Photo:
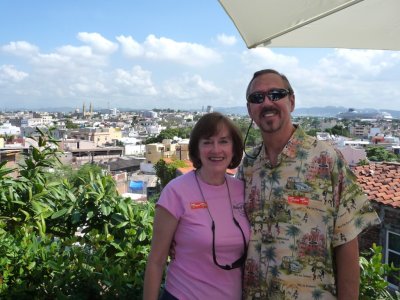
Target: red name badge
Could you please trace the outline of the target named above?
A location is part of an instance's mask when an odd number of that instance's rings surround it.
[[[196,209],[207,208],[207,203],[205,202],[194,202],[190,203],[191,210],[192,209]]]
[[[288,202],[294,204],[305,205],[309,205],[309,198],[301,196],[288,196]]]

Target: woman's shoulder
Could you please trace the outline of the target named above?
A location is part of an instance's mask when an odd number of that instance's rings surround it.
[[[185,186],[186,186],[192,182],[193,178],[193,172],[189,172],[182,175],[180,175],[171,180],[165,187],[165,188],[170,189],[180,189]]]
[[[244,181],[235,177],[228,175],[226,177],[228,182],[230,186],[232,186],[237,189],[244,189]]]

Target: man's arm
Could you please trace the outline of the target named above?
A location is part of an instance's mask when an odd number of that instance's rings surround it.
[[[357,300],[359,296],[360,273],[359,260],[359,256],[358,241],[357,237],[350,241],[334,248],[335,252],[336,259],[337,277],[337,290],[338,300]]]

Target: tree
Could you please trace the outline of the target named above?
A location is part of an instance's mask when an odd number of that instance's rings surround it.
[[[54,174],[62,174],[59,168],[57,141],[39,131],[38,147],[33,147],[18,169],[20,175],[16,178],[10,177],[11,169],[5,168],[5,162],[0,164],[0,299],[11,299],[141,299],[144,272],[151,241],[154,203],[138,203],[117,194],[113,178],[86,166],[75,181],[63,176],[59,177]]]
[[[184,161],[180,160],[176,160],[169,164],[167,164],[164,160],[160,159],[154,166],[155,170],[156,170],[156,174],[160,182],[161,188],[165,187],[168,183],[170,181],[176,177],[176,172],[177,168],[182,167],[187,167],[186,163]]]
[[[399,157],[395,154],[387,150],[382,146],[369,146],[371,147],[367,147],[366,151],[368,159],[372,161],[399,161]]]
[[[337,135],[341,136],[350,137],[350,133],[348,129],[343,125],[336,125],[331,128],[325,130],[325,132],[327,132],[333,135]]]
[[[306,132],[308,135],[316,137],[317,136],[317,132],[320,130],[314,129],[309,129],[311,130],[307,130]]]
[[[173,139],[174,137],[185,138],[189,138],[190,134],[191,128],[167,128],[169,129],[162,130],[158,136],[156,137],[152,137],[148,138],[145,142],[146,144],[155,143],[160,143],[165,139]]]
[[[361,270],[360,283],[360,294],[358,298],[368,300],[384,299],[393,300],[400,300],[400,293],[396,292],[394,296],[387,291],[388,283],[385,278],[386,277],[394,273],[399,271],[400,269],[393,266],[393,264],[389,265],[382,262],[382,247],[378,246],[374,243],[368,254],[364,252],[363,256],[360,256],[360,266]],[[369,256],[371,257],[369,259],[365,258]]]
[[[67,129],[76,129],[80,127],[76,124],[71,121],[73,120],[68,119],[66,120],[65,121],[65,125]]]
[[[253,147],[261,143],[261,136],[259,132],[260,131],[256,129],[252,126],[249,131],[248,129],[250,124],[248,120],[241,119],[237,119],[233,121],[238,127],[240,130],[242,134],[243,138],[245,138],[247,133],[246,146],[249,147]]]
[[[358,166],[362,166],[369,165],[369,163],[368,159],[361,159],[357,164]]]

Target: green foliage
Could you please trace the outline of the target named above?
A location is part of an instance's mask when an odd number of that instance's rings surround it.
[[[74,181],[67,177],[54,177],[60,164],[57,158],[58,150],[56,141],[40,133],[38,144],[25,159],[19,170],[20,176],[16,179],[9,176],[11,170],[4,168],[4,163],[0,164],[0,299],[141,299],[144,271],[150,246],[154,208],[154,203],[138,203],[117,194],[114,180],[109,176],[102,175],[91,166],[85,167],[76,174]]]
[[[95,164],[87,163],[82,166],[81,166],[77,172],[72,172],[69,179],[71,183],[75,186],[78,186],[87,182],[93,178],[91,177],[96,177],[100,175],[104,174],[104,170],[99,166]]]
[[[319,132],[319,130],[315,129],[310,129],[305,132],[308,134],[308,135],[316,137],[317,136],[317,132]]]
[[[261,143],[262,139],[261,135],[258,129],[255,129],[253,126],[249,131],[247,135],[246,146],[251,148]],[[234,122],[238,127],[239,128],[241,133],[242,133],[243,139],[245,138],[249,125],[249,120],[239,119],[234,120]]]
[[[156,192],[158,193],[154,193],[154,194],[149,196],[148,201],[152,203],[156,203],[158,200],[160,196],[160,192]]]
[[[360,286],[360,299],[367,300],[381,300],[379,299],[400,300],[400,294],[392,295],[387,291],[388,283],[385,278],[385,277],[399,270],[399,268],[397,268],[392,265],[382,263],[382,247],[375,244],[373,246],[370,250],[370,258],[368,259],[362,256],[360,258],[361,277]]]
[[[66,119],[65,122],[65,127],[68,129],[75,129],[79,128],[78,124],[73,123],[73,121],[69,119]]]
[[[158,136],[149,138],[146,140],[145,144],[156,143],[160,143],[165,139],[172,139],[175,137],[185,138],[189,138],[191,130],[191,128],[185,128],[168,128],[164,130],[162,130]]]
[[[357,164],[358,166],[362,166],[369,165],[369,163],[368,159],[361,159]]]
[[[325,130],[325,132],[327,132],[333,135],[335,135],[349,137],[351,136],[349,131],[345,125],[336,125],[331,128]]]
[[[387,150],[382,146],[369,146],[371,147],[367,147],[366,151],[368,159],[372,161],[399,161],[400,159],[396,154]]]
[[[165,187],[168,183],[170,181],[176,177],[176,172],[177,168],[183,167],[187,167],[184,161],[180,160],[176,160],[171,163],[167,164],[164,160],[160,159],[154,166],[155,170],[156,170],[156,174],[160,182],[161,187]]]

